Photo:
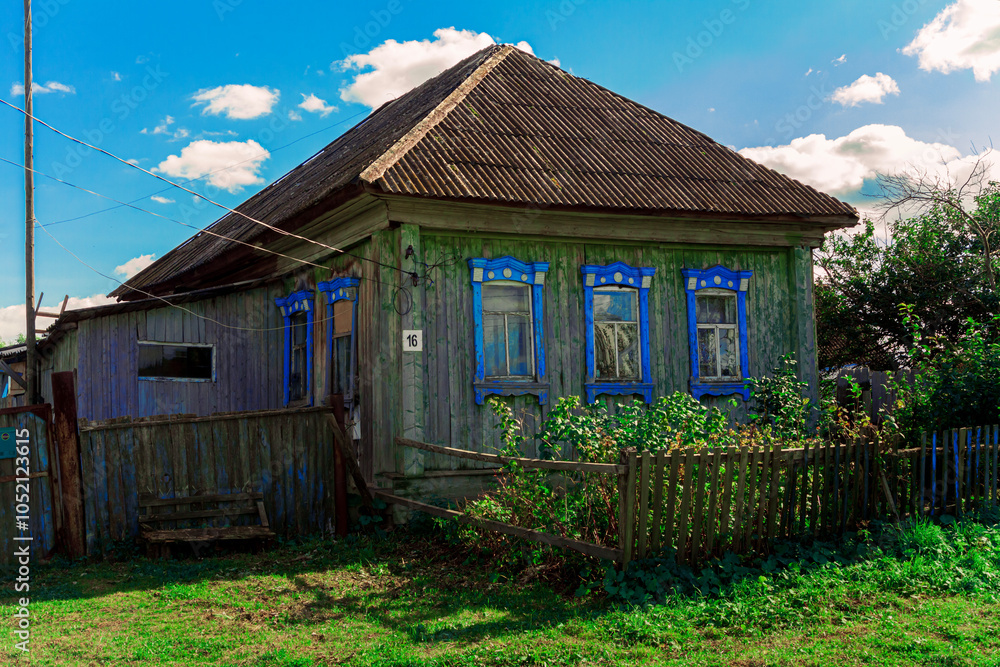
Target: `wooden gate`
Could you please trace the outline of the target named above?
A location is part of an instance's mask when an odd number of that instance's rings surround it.
[[[24,544],[30,544],[33,560],[47,555],[53,550],[56,540],[56,509],[53,497],[54,472],[50,467],[51,425],[51,409],[48,404],[0,409],[0,428],[27,429],[29,436],[29,463],[27,474],[29,492],[27,530],[20,530],[17,517],[24,515],[18,511],[18,495],[23,495],[24,482],[18,483],[19,478],[23,479],[25,471],[17,467],[15,458],[0,459],[0,566],[7,570],[17,562],[13,551]],[[30,536],[32,540],[25,542],[13,538]]]

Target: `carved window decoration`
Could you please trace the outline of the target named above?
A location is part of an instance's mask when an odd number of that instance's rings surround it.
[[[329,355],[329,374],[327,378],[327,394],[343,394],[348,407],[354,404],[356,397],[355,379],[357,375],[356,348],[357,296],[359,279],[352,277],[342,277],[317,284],[318,289],[325,297],[327,305],[327,347]]]
[[[473,258],[469,260],[473,293],[473,308],[476,361],[474,392],[476,403],[482,405],[487,395],[537,395],[541,405],[547,402],[548,385],[545,380],[545,358],[543,316],[543,292],[548,263],[541,262],[525,263],[511,257],[496,259]]]
[[[732,271],[720,265],[707,270],[683,269],[682,274],[686,282],[689,342],[691,359],[691,391],[695,399],[707,394],[716,396],[738,394],[748,401],[749,391],[744,382],[749,375],[749,366],[746,294],[753,271]]]
[[[284,405],[299,404],[312,405],[312,371],[314,308],[313,304],[314,292],[310,290],[299,290],[286,297],[275,299],[284,319]]]
[[[620,261],[607,266],[587,265],[582,267],[585,295],[587,380],[585,387],[588,402],[593,403],[600,394],[624,395],[641,394],[647,403],[652,401],[653,388],[649,340],[648,294],[655,271],[652,267],[632,267]]]

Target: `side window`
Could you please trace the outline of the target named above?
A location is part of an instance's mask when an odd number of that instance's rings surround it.
[[[548,385],[545,380],[545,363],[543,305],[544,280],[549,264],[542,262],[524,263],[510,256],[492,260],[478,258],[470,259],[476,358],[474,389],[476,403],[481,405],[489,394],[510,395],[532,394],[538,396],[540,405],[547,402]]]
[[[588,402],[593,403],[600,394],[625,395],[640,394],[647,403],[652,401],[653,385],[651,374],[649,335],[648,293],[656,269],[651,267],[632,267],[620,261],[610,265],[586,265],[580,268],[584,278],[587,379],[585,386]]]
[[[284,390],[284,405],[307,402],[312,405],[312,374],[314,313],[313,300],[315,293],[311,290],[301,290],[274,301],[281,311],[284,321],[284,358],[283,362]]]
[[[689,343],[691,359],[691,391],[695,399],[707,394],[716,396],[738,394],[748,401],[749,391],[742,382],[749,376],[746,296],[752,271],[732,271],[720,265],[707,270],[683,269],[682,273],[686,284]]]
[[[327,306],[327,327],[328,335],[327,348],[329,352],[329,374],[327,380],[328,394],[344,394],[346,405],[351,406],[355,402],[356,352],[356,315],[358,278],[344,277],[317,284],[319,291],[325,295]]]

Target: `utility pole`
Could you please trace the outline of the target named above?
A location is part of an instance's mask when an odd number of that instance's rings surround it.
[[[31,0],[24,0],[24,46],[25,54],[24,73],[25,117],[25,219],[26,321],[26,344],[27,348],[25,373],[26,389],[25,401],[29,404],[38,403],[38,392],[36,370],[34,279],[34,228],[33,155],[33,111],[32,38]]]

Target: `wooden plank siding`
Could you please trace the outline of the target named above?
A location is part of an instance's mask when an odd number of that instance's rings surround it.
[[[807,252],[790,246],[701,245],[544,237],[521,238],[499,233],[467,233],[426,226],[411,229],[419,249],[418,257],[406,258],[401,229],[389,225],[349,249],[351,254],[316,258],[330,269],[307,266],[263,286],[220,294],[174,307],[164,306],[84,319],[53,346],[46,372],[76,368],[80,418],[91,420],[171,414],[194,414],[282,408],[284,331],[274,299],[342,274],[360,277],[357,317],[358,396],[360,427],[359,460],[366,479],[375,482],[382,473],[404,474],[403,457],[392,441],[404,431],[404,363],[408,363],[407,388],[419,381],[406,423],[422,431],[424,441],[490,453],[502,445],[490,407],[476,405],[473,398],[474,352],[472,298],[468,261],[472,257],[496,258],[508,255],[524,261],[549,262],[544,289],[544,326],[549,406],[540,406],[535,395],[507,398],[526,432],[533,433],[560,396],[583,396],[586,379],[583,264],[623,263],[657,268],[649,294],[651,368],[655,397],[689,390],[690,365],[686,297],[681,268],[705,269],[720,264],[732,270],[753,270],[747,297],[750,375],[767,375],[785,353],[797,354],[801,376],[815,380],[815,357],[811,299],[800,294],[810,275]],[[142,340],[216,344],[216,382],[138,381],[138,342]],[[312,405],[321,405],[330,389],[326,300],[316,294],[312,383]],[[421,452],[422,462],[410,471],[437,472],[482,469],[491,464]],[[425,351],[404,359],[400,343],[404,320],[422,323]],[[730,397],[705,397],[702,402],[729,411]],[[290,473],[309,465],[293,454],[282,468]],[[254,455],[277,460],[273,433],[266,448]],[[281,503],[296,503],[299,497],[283,487]],[[601,397],[611,408],[634,397]],[[527,440],[524,456],[537,456],[536,442]],[[297,426],[289,423],[283,437],[295,437]],[[420,275],[419,289],[411,285],[410,270]],[[746,411],[740,400],[732,418],[741,418]],[[260,439],[249,429],[251,447]],[[297,246],[286,249],[294,255],[305,250]]]
[[[501,445],[489,406],[476,406],[472,396],[474,364],[469,258],[512,256],[523,261],[543,261],[551,263],[546,277],[544,307],[547,378],[550,385],[550,406],[563,396],[583,396],[586,378],[583,283],[580,268],[583,264],[609,264],[618,260],[634,266],[651,266],[657,269],[650,292],[650,340],[654,396],[689,390],[689,348],[685,292],[681,268],[708,268],[719,263],[733,270],[753,270],[748,293],[748,328],[751,375],[768,375],[784,353],[797,353],[800,339],[808,343],[807,358],[800,362],[807,374],[816,366],[811,337],[800,332],[810,330],[810,323],[798,326],[793,248],[711,248],[691,246],[577,243],[444,234],[426,228],[421,230],[422,262],[433,265],[451,257],[435,269],[425,290],[424,336],[427,365],[425,440],[476,451],[493,451]],[[506,397],[527,432],[534,432],[549,410],[533,396]],[[425,461],[425,470],[472,469],[485,464],[428,454]],[[705,397],[701,401],[728,411],[729,397]],[[629,397],[608,397],[609,405],[633,400]],[[528,441],[525,456],[535,456],[535,443]],[[734,416],[741,417],[744,412],[741,400]]]
[[[88,423],[81,428],[81,453],[84,464],[87,554],[102,554],[114,549],[116,541],[134,539],[138,534],[138,496],[147,493],[163,498],[262,491],[272,530],[284,537],[317,533],[331,528],[335,516],[333,504],[333,467],[328,464],[328,451],[332,446],[332,434],[326,421],[324,407],[165,420]]]

